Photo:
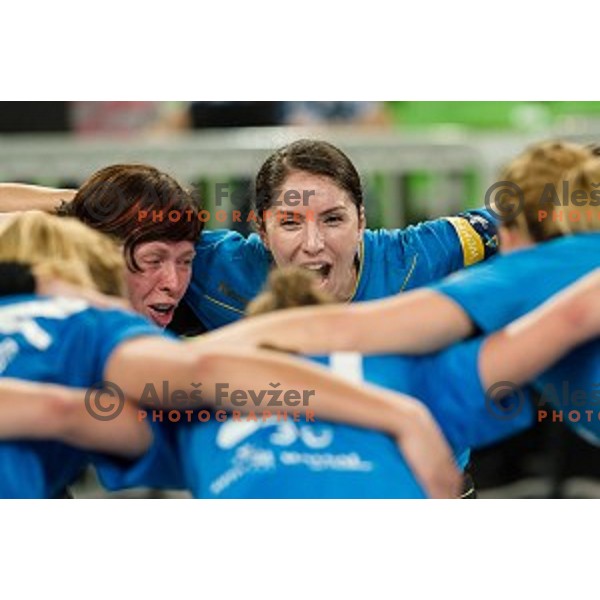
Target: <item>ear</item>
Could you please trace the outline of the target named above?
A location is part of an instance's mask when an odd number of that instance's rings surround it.
[[[265,221],[261,220],[258,223],[258,232],[257,232],[262,242],[266,249],[270,251],[270,247],[269,242],[268,235],[266,231],[266,225]]]
[[[366,228],[366,218],[364,206],[361,206],[359,212],[359,233],[362,239],[362,237]]]

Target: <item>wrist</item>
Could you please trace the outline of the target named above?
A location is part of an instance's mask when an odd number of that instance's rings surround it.
[[[401,436],[414,429],[414,425],[425,418],[429,417],[429,411],[422,403],[415,399],[410,397],[398,394],[390,394],[390,400],[389,407],[385,419],[389,423],[390,433],[397,436]]]

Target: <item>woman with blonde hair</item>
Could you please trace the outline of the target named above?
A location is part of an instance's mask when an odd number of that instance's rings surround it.
[[[61,220],[41,212],[31,211],[16,215],[0,229],[0,262],[14,262],[34,266],[36,275],[41,278],[56,278],[84,289],[91,289],[112,296],[126,296],[126,289],[124,275],[125,263],[122,254],[114,242],[106,236],[88,227],[82,227],[80,222],[72,218],[65,218]]]

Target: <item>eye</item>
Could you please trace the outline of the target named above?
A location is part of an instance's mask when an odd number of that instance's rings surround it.
[[[328,225],[332,225],[334,226],[339,224],[343,222],[344,218],[340,215],[334,215],[329,215],[325,218],[324,222]]]
[[[162,262],[160,258],[156,257],[145,257],[147,258],[142,258],[140,262],[144,265],[147,266],[151,267],[155,267],[159,266]]]
[[[298,229],[301,225],[299,221],[297,219],[291,218],[287,218],[282,220],[281,220],[280,224],[284,229],[289,230],[294,230]]]

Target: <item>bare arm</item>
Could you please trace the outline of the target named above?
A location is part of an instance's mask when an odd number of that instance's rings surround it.
[[[536,310],[516,321],[501,331],[490,336],[485,342],[479,358],[480,375],[485,389],[489,389],[495,382],[508,381],[516,385],[524,384],[534,378],[578,345],[600,336],[600,270],[596,270],[551,299]]]
[[[466,313],[452,300],[432,290],[424,289],[404,293],[389,299],[346,305],[308,307],[293,309],[254,318],[225,327],[203,337],[203,341],[226,346],[255,346],[266,345],[290,349],[307,354],[319,354],[340,351],[357,351],[365,354],[378,353],[404,353],[417,354],[435,351],[469,336],[473,331],[473,325]]]
[[[252,349],[202,350],[204,345],[192,342],[185,344],[154,338],[139,339],[124,343],[111,357],[105,375],[107,380],[117,383],[127,395],[133,398],[141,398],[145,385],[151,382],[157,390],[161,390],[163,381],[169,381],[169,388],[192,391],[192,384],[201,382],[203,399],[210,402],[217,385],[227,383],[229,390],[252,390],[256,392],[273,389],[270,384],[278,384],[282,394],[291,391],[315,391],[302,410],[313,410],[315,418],[345,423],[386,432],[396,438],[415,474],[429,494],[434,497],[455,497],[459,481],[459,475],[450,450],[437,425],[424,405],[412,398],[393,393],[375,386],[354,384],[332,374],[326,369],[312,363],[277,353]],[[272,411],[265,399],[259,407],[249,402],[241,410],[254,410],[258,413]],[[240,410],[239,406],[232,404],[227,395],[220,406],[225,409]]]
[[[30,210],[38,210],[50,213],[55,211],[63,200],[68,202],[72,199],[77,190],[44,187],[34,185],[10,183],[0,183],[0,213],[14,212]]]
[[[276,353],[251,350],[204,351],[193,343],[185,344],[154,337],[136,339],[122,344],[112,355],[105,371],[105,379],[117,384],[127,397],[140,399],[145,385],[151,383],[160,390],[164,381],[168,381],[171,388],[191,391],[193,383],[202,382],[205,400],[211,400],[210,390],[214,390],[218,384],[227,383],[231,390],[270,390],[270,383],[279,383],[281,392],[315,390],[304,410],[313,410],[315,417],[384,431],[395,437],[406,459],[426,491],[433,497],[456,497],[460,478],[449,447],[437,425],[427,409],[414,399],[371,386],[358,386],[333,375],[327,370],[311,363]],[[131,457],[139,456],[149,447],[151,436],[146,424],[138,419],[138,406],[127,401],[120,416],[109,421],[98,421],[87,411],[84,390],[72,390],[58,386],[2,379],[0,383],[0,439],[32,438],[37,439],[53,439],[87,449]],[[246,405],[244,412],[253,409],[260,413],[270,408],[263,406]],[[240,410],[226,396],[223,408]]]
[[[137,416],[138,406],[128,401],[119,416],[109,421],[101,421],[94,418],[87,410],[85,404],[85,390],[4,378],[0,382],[0,439],[6,440],[29,439],[40,439],[60,441],[83,449],[109,453],[131,458],[139,456],[147,450],[151,442],[151,434],[147,425],[138,421]]]

